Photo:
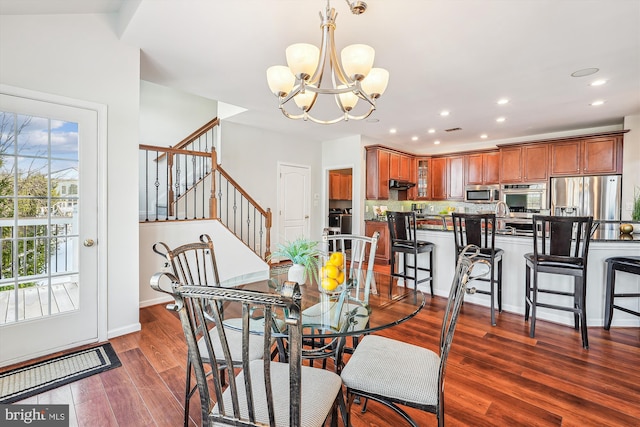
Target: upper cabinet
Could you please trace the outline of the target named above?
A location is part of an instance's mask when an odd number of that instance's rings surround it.
[[[551,176],[600,174],[615,173],[621,173],[622,163],[622,136],[615,136],[597,137],[585,139],[559,142],[551,144]]]
[[[449,156],[445,157],[431,158],[431,171],[430,175],[431,181],[431,198],[435,200],[462,200],[464,197],[464,156]]]
[[[411,163],[412,157],[401,153],[392,152],[388,155],[390,156],[390,161],[389,178],[399,180],[411,180]]]
[[[495,184],[499,184],[500,170],[500,151],[494,151],[490,152],[474,153],[464,156],[465,172],[465,183],[472,185]]]
[[[386,150],[375,147],[366,147],[366,198],[370,200],[384,200],[389,199],[389,192],[390,152]]]
[[[419,200],[427,200],[431,198],[430,172],[431,168],[430,166],[431,158],[419,158],[415,160],[416,170],[416,187],[414,187],[415,193],[415,198]]]
[[[500,182],[505,183],[532,182],[546,181],[548,177],[548,144],[532,144],[512,147],[504,147],[500,149]]]
[[[352,200],[352,175],[348,174],[331,171],[329,174],[329,199],[334,200]]]

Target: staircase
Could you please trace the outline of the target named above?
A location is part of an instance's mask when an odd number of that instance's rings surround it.
[[[142,222],[217,220],[264,261],[270,253],[270,235],[272,224],[272,214],[270,209],[261,207],[217,162],[216,143],[216,127],[221,125],[218,119],[214,118],[173,147],[166,148],[148,145],[139,145],[141,170],[139,215]]]

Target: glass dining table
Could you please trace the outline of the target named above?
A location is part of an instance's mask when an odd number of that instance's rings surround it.
[[[323,359],[323,364],[326,368],[326,359],[333,359],[336,371],[340,372],[342,365],[342,355],[346,352],[350,352],[356,344],[359,336],[392,327],[413,318],[425,305],[425,297],[422,291],[402,286],[402,280],[380,272],[374,272],[368,297],[365,297],[366,292],[357,285],[365,280],[351,280],[349,286],[344,285],[335,291],[329,292],[323,290],[314,282],[300,286],[302,297],[301,306],[304,349],[303,357],[310,360]],[[271,293],[281,292],[282,285],[287,279],[286,271],[278,274],[272,274],[269,279],[234,286],[240,289]],[[352,347],[346,346],[348,337],[354,337]]]

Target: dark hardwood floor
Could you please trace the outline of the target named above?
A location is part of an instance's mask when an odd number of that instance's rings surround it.
[[[497,327],[490,327],[488,308],[466,303],[463,308],[448,364],[445,389],[446,423],[451,426],[627,426],[640,425],[640,328],[614,328],[609,332],[597,326],[589,329],[590,350],[583,350],[579,333],[569,327],[538,321],[535,340],[528,337],[528,326],[521,315],[502,313],[497,316]],[[160,305],[141,309],[142,331],[110,340],[124,366],[56,389],[23,401],[33,403],[70,403],[72,426],[178,426],[182,424],[182,408],[186,347],[179,322],[175,316]],[[437,348],[439,330],[445,298],[427,298],[427,306],[413,319],[380,334],[433,349]],[[404,424],[393,412],[371,401],[366,414],[360,414],[360,406],[354,406],[353,427],[399,426]],[[408,409],[421,426],[436,425],[435,416]],[[191,402],[193,426],[200,424],[198,394]]]

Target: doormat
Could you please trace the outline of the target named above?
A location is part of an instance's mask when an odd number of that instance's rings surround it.
[[[11,370],[0,374],[0,403],[4,404],[13,403],[89,376],[121,366],[121,363],[110,343],[106,343],[99,346],[70,353]]]

